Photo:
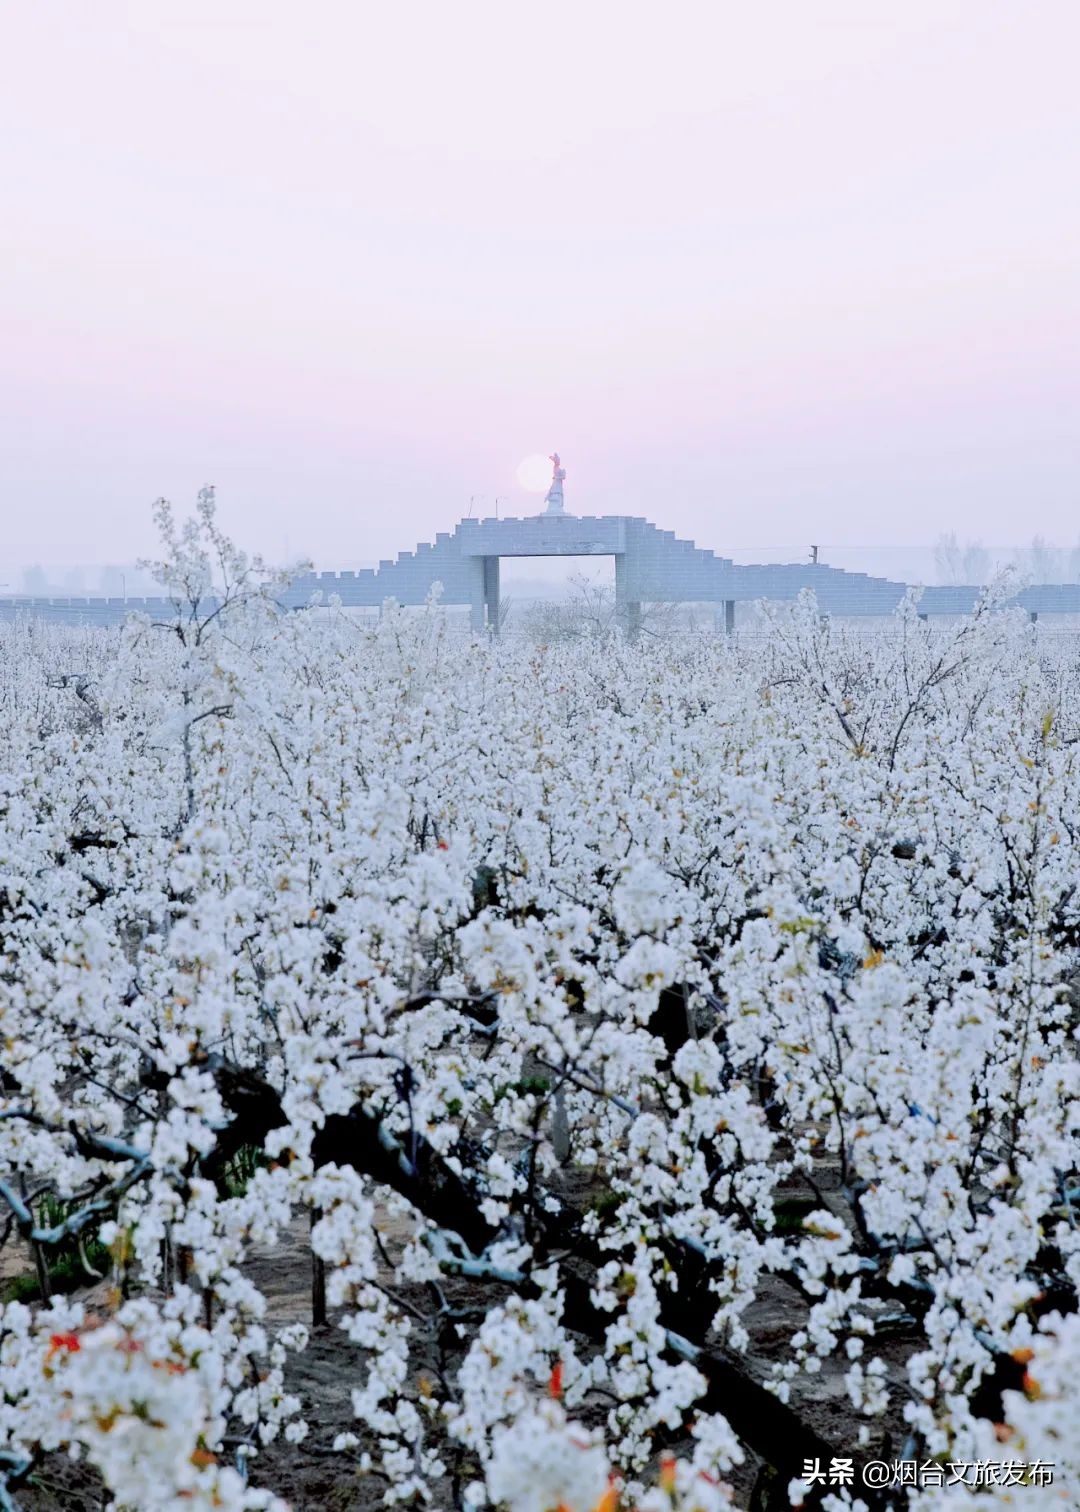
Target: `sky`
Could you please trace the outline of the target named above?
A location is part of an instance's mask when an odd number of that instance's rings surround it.
[[[833,553],[926,545],[946,530],[991,544],[1080,536],[1080,9],[1073,0],[711,0],[707,3],[304,0],[0,1],[0,565],[130,561],[154,549],[149,503],[163,493],[184,509],[204,482],[216,485],[222,523],[240,543],[277,561],[307,554],[323,568],[378,561],[448,528],[466,513],[533,514],[542,504],[515,477],[522,457],[560,451],[571,512],[636,514],[737,557],[817,541]]]

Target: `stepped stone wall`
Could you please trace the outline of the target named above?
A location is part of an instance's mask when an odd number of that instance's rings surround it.
[[[474,629],[497,624],[501,557],[605,555],[616,559],[616,600],[632,630],[643,603],[715,603],[723,606],[724,624],[733,627],[735,603],[795,598],[803,588],[813,588],[822,612],[840,616],[886,616],[894,612],[907,590],[907,584],[819,564],[738,565],[639,517],[542,515],[521,519],[463,519],[456,528],[372,568],[353,572],[320,572],[298,576],[281,598],[291,608],[309,603],[314,593],[337,597],[345,607],[378,607],[388,598],[404,605],[423,604],[435,583],[442,584],[442,603],[469,606]],[[172,607],[164,598],[0,598],[0,620],[27,613],[56,622],[115,625],[130,609],[167,617]],[[1013,600],[1035,617],[1041,614],[1080,613],[1080,583],[1030,586]],[[972,610],[980,591],[976,586],[926,587],[918,606],[922,615],[963,615]]]

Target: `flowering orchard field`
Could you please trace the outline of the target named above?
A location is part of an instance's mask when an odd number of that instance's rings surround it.
[[[452,637],[436,609],[362,629],[332,608],[280,615],[269,579],[220,539],[210,498],[182,530],[160,511],[176,620],[83,634],[20,623],[0,631],[0,846],[2,1507],[250,1508],[492,1505],[521,1512],[804,1506],[1073,1508],[1080,1499],[1078,1064],[1072,978],[1080,932],[1075,850],[1080,809],[1080,675],[1072,641],[1048,641],[991,604],[963,625],[929,628],[910,607],[880,636],[846,637],[805,602],[775,614],[764,641],[742,651],[721,638],[538,646]],[[1012,1484],[866,1488],[857,1469],[868,1461],[1053,1463],[1052,1483],[1016,1468]],[[824,1486],[811,1467],[851,1458],[854,1483]],[[211,570],[228,591],[201,604]]]

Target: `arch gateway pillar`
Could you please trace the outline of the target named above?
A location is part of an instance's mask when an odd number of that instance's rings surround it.
[[[498,555],[483,554],[468,559],[471,580],[469,597],[470,611],[470,624],[473,631],[480,632],[486,629],[496,635],[499,629],[500,581],[500,559]]]
[[[630,579],[626,551],[614,553],[615,569],[615,605],[617,622],[632,641],[640,636],[642,616],[640,599],[636,597]]]
[[[735,629],[735,601],[727,598],[717,605],[715,612],[715,628],[718,633],[722,632],[728,635],[733,634]]]
[[[482,558],[483,568],[483,595],[486,627],[491,634],[498,634],[500,626],[500,560],[498,556],[486,556]]]

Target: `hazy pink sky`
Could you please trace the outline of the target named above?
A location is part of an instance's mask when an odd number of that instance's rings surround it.
[[[224,522],[243,542],[272,556],[307,551],[324,565],[387,556],[455,523],[473,495],[512,514],[537,510],[513,476],[524,454],[560,449],[574,512],[637,512],[718,548],[769,542],[930,542],[947,527],[992,543],[1080,534],[1080,9],[1075,0],[765,0],[711,3],[387,3],[11,0],[0,8],[0,351],[1,570],[7,563],[129,560],[152,548],[148,503],[161,492],[186,506],[203,480],[217,483]]]

